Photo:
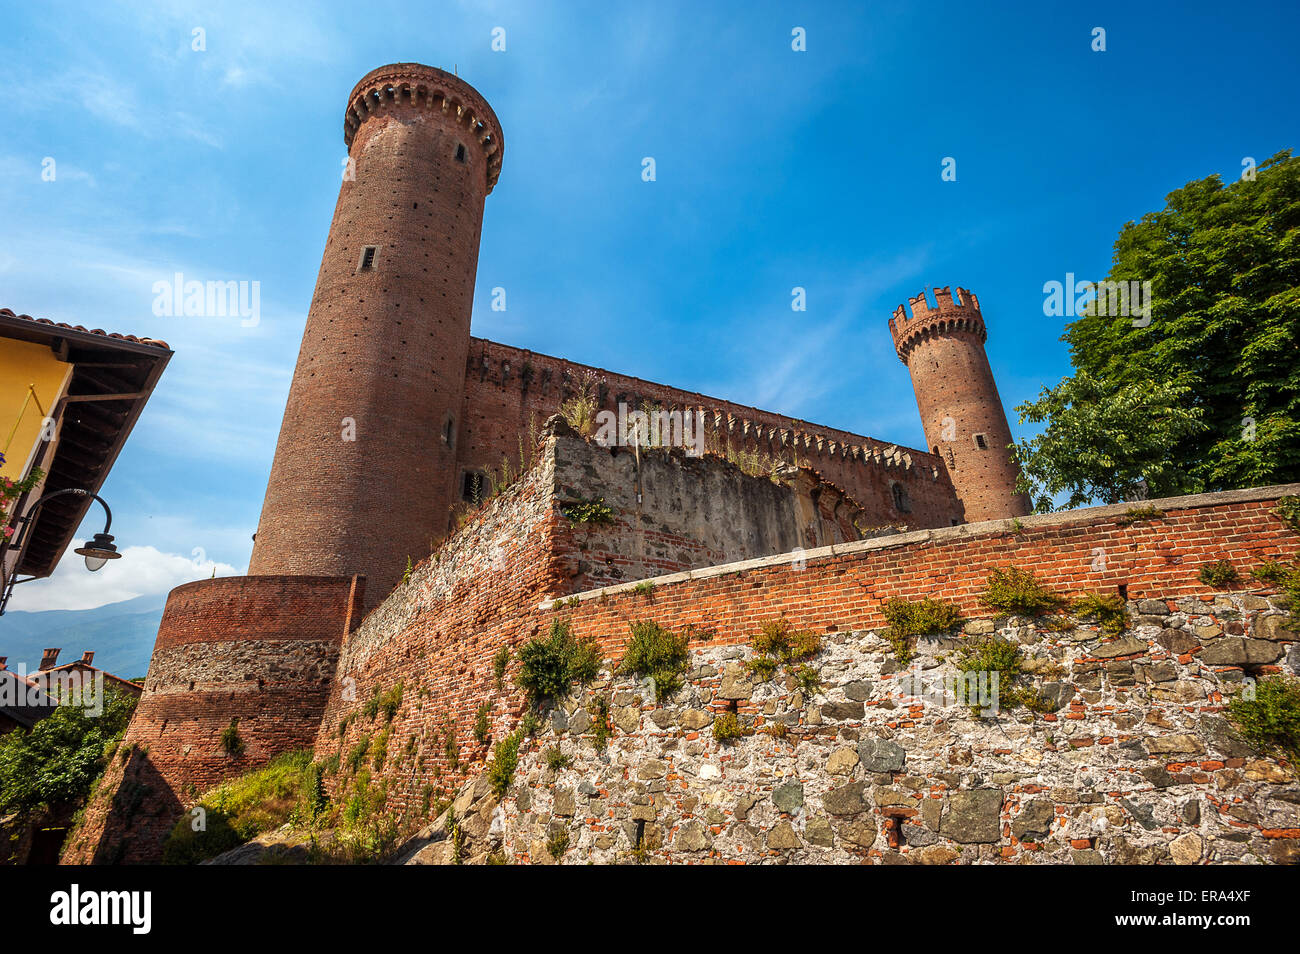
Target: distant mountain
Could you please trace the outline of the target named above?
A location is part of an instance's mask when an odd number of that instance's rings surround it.
[[[128,679],[145,675],[165,602],[166,595],[147,595],[87,610],[63,610],[36,612],[10,611],[0,617],[0,655],[7,656],[10,670],[22,662],[30,672],[38,667],[44,647],[61,647],[58,663],[65,663],[81,657],[85,650],[95,651],[94,664],[112,674]]]

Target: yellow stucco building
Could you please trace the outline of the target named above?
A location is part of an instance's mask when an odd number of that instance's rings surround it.
[[[15,582],[48,576],[65,552],[172,354],[166,343],[32,318],[0,307],[0,451],[4,456],[0,481],[22,482],[39,469],[42,479],[16,496],[0,497],[0,613]],[[37,507],[40,499],[67,490]]]

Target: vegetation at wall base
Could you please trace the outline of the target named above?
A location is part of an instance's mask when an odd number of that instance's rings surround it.
[[[176,823],[163,846],[163,862],[169,864],[195,864],[237,847],[257,836],[292,822],[304,826],[312,825],[323,811],[327,803],[321,781],[321,767],[313,763],[310,750],[297,750],[279,755],[263,767],[221,784],[205,792]]]

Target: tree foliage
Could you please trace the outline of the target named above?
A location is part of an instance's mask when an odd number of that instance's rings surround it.
[[[1031,495],[1037,512],[1051,511],[1054,498],[1067,493],[1066,508],[1074,508],[1096,501],[1111,503],[1142,497],[1150,487],[1162,496],[1194,492],[1197,486],[1171,449],[1206,430],[1200,408],[1187,405],[1191,388],[1165,382],[1125,385],[1114,391],[1083,369],[1051,389],[1043,388],[1037,400],[1018,406],[1021,422],[1049,424],[1037,437],[1019,442],[1016,449],[1022,469],[1018,490]]]
[[[28,814],[78,799],[87,795],[127,726],[137,700],[131,695],[105,688],[102,714],[94,716],[81,706],[61,705],[27,731],[17,730],[0,737],[0,815],[12,813]]]
[[[1165,208],[1125,225],[1117,238],[1108,282],[1151,282],[1150,320],[1103,313],[1095,303],[1065,331],[1075,375],[1018,408],[1022,422],[1048,423],[1040,438],[1019,444],[1017,453],[1040,510],[1050,506],[1047,498],[1068,491],[1069,505],[1121,499],[1145,482],[1150,495],[1176,494],[1300,480],[1300,189],[1300,163],[1288,149],[1259,165],[1255,178],[1224,185],[1217,175],[1194,181],[1168,195]]]

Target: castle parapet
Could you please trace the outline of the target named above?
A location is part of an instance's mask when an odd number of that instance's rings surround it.
[[[379,68],[367,74],[352,90],[345,113],[344,132],[345,143],[350,149],[356,133],[369,117],[403,110],[436,111],[453,118],[465,131],[467,136],[478,142],[487,162],[487,194],[491,192],[499,177],[505,148],[500,123],[488,103],[465,81],[438,68],[412,63],[400,63]]]
[[[934,335],[965,331],[977,336],[982,344],[988,337],[977,297],[966,289],[957,287],[955,295],[947,285],[934,289],[936,303],[931,307],[925,292],[908,299],[908,307],[898,304],[888,324],[898,357],[906,364],[910,353],[919,341]]]

